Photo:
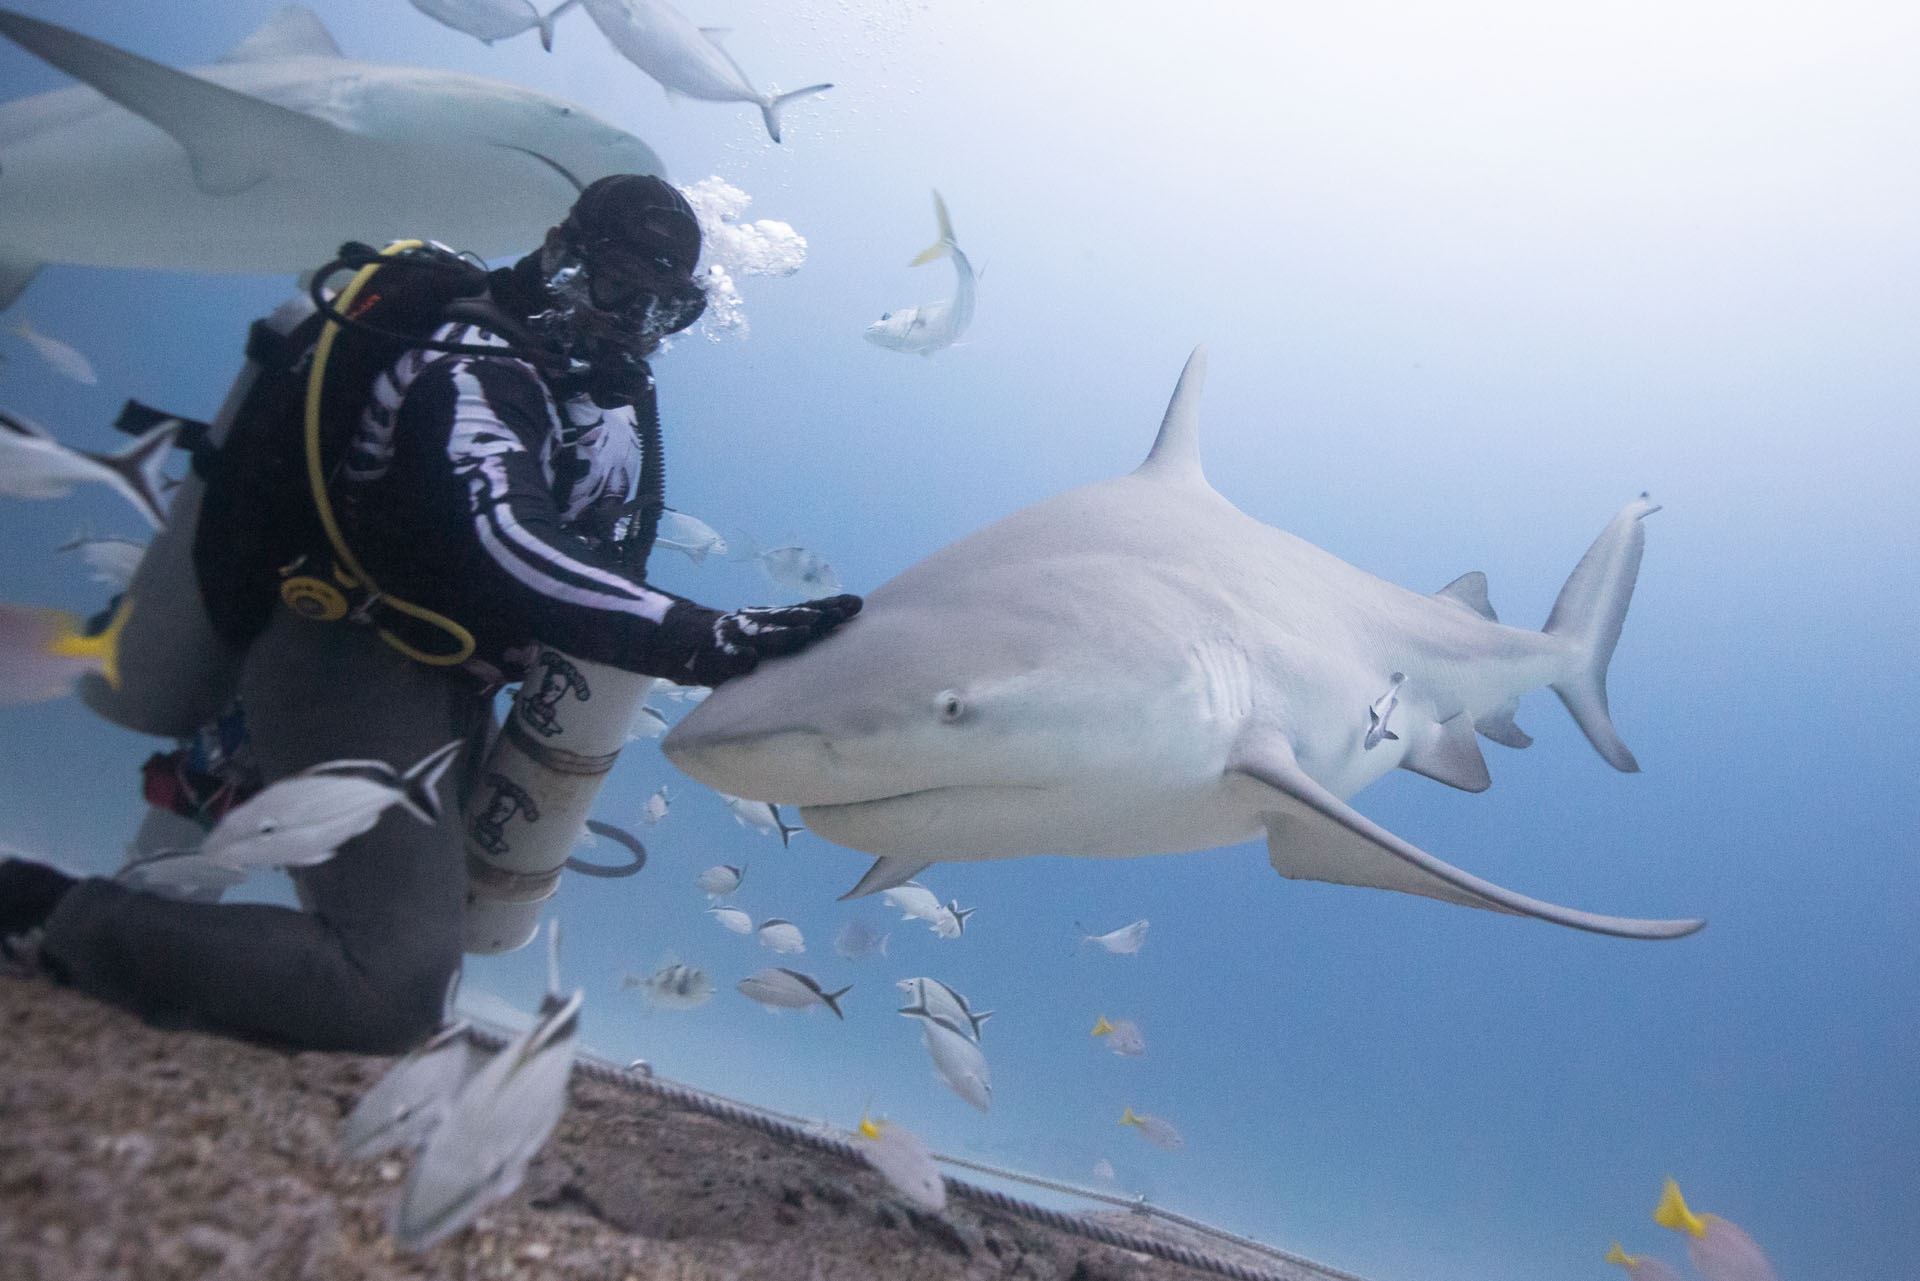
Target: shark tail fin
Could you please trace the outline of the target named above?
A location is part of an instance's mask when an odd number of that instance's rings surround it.
[[[760,103],[767,130],[775,144],[781,141],[779,114],[785,105],[795,99],[823,92],[834,87],[831,83],[823,83],[772,96]]]
[[[1594,748],[1607,762],[1622,772],[1638,772],[1639,765],[1610,720],[1606,689],[1606,673],[1628,609],[1644,547],[1643,517],[1659,509],[1643,494],[1619,512],[1589,548],[1563,586],[1543,631],[1570,644],[1570,672],[1551,685]]]
[[[938,237],[934,243],[911,260],[909,266],[918,266],[952,254],[957,248],[957,241],[952,228],[950,218],[942,197],[936,188],[933,194],[938,230]]]

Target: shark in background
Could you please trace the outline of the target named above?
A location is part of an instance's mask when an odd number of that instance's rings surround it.
[[[1120,858],[1237,844],[1265,831],[1271,865],[1285,877],[1390,889],[1628,938],[1673,938],[1701,929],[1702,920],[1634,920],[1552,905],[1495,885],[1431,856],[1353,810],[1346,799],[1397,766],[1471,792],[1491,783],[1475,732],[1515,745],[1527,740],[1512,718],[1522,692],[1552,687],[1601,756],[1623,772],[1639,768],[1608,716],[1605,677],[1637,575],[1650,501],[1627,503],[1577,565],[1540,632],[1499,624],[1474,573],[1429,596],[1395,586],[1242,513],[1206,483],[1198,449],[1198,405],[1206,352],[1189,358],[1150,454],[1133,473],[1059,494],[994,522],[918,562],[871,592],[860,615],[817,645],[724,685],[665,736],[662,749],[681,770],[712,787],[799,807],[808,827],[826,839],[879,857],[848,897],[896,887],[934,862],[1043,854]],[[1371,711],[1396,672],[1395,738],[1368,743]]]
[[[660,159],[645,142],[579,106],[520,86],[449,71],[350,61],[311,11],[288,5],[212,65],[182,72],[57,25],[0,9],[0,33],[83,83],[0,105],[0,309],[12,304],[44,263],[234,273],[294,273],[328,261],[347,238],[379,241],[432,230],[457,248],[491,258],[534,247],[587,183],[614,172],[662,174]]]

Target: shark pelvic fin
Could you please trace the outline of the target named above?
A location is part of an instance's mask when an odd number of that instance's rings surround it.
[[[43,60],[92,86],[101,94],[164,130],[187,151],[197,186],[211,197],[237,195],[276,174],[286,164],[314,165],[337,148],[346,133],[318,119],[218,85],[53,24],[0,9],[0,32]]]
[[[878,858],[851,890],[839,897],[842,901],[875,893],[906,884],[932,864],[933,860],[929,860],[892,856],[883,856]]]
[[[1395,890],[1505,913],[1522,915],[1592,932],[1631,938],[1664,939],[1688,935],[1705,926],[1702,920],[1645,920],[1600,915],[1548,903],[1502,888],[1433,857],[1364,817],[1307,775],[1298,763],[1289,744],[1276,735],[1265,735],[1240,745],[1228,767],[1272,789],[1272,808],[1263,814],[1272,866],[1285,877]]]
[[[302,5],[288,4],[275,11],[263,24],[217,59],[221,63],[263,61],[302,56],[342,58],[344,53],[317,16]]]
[[[1437,598],[1464,606],[1489,621],[1498,622],[1498,617],[1490,603],[1488,592],[1488,579],[1482,571],[1471,571],[1456,578],[1433,594]]]
[[[1174,484],[1206,486],[1199,451],[1199,403],[1207,369],[1207,355],[1205,345],[1193,349],[1182,371],[1155,441],[1146,458],[1135,471],[1134,475]]]
[[[1467,717],[1461,713],[1414,734],[1399,767],[1467,792],[1481,792],[1491,786],[1491,778]]]
[[[1607,762],[1622,772],[1638,772],[1639,765],[1610,720],[1606,689],[1607,668],[1623,626],[1646,539],[1641,521],[1659,508],[1643,494],[1620,511],[1596,539],[1567,580],[1557,598],[1543,631],[1568,642],[1573,648],[1571,673],[1551,685],[1592,745]]]

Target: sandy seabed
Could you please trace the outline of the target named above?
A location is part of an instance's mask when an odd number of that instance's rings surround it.
[[[909,1207],[864,1163],[576,1072],[568,1111],[519,1190],[461,1232],[421,1254],[397,1251],[384,1226],[406,1170],[404,1158],[348,1161],[333,1146],[340,1121],[392,1061],[376,1056],[275,1050],[202,1033],[153,1029],[130,1015],[40,979],[0,978],[0,1281],[352,1281],[394,1278],[652,1281],[837,1281],[856,1278],[1177,1281],[1217,1274],[1092,1240],[961,1198],[937,1216]]]

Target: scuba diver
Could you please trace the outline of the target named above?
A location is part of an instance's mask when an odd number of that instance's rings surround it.
[[[435,245],[381,253],[352,245],[316,276],[309,305],[254,325],[249,370],[201,442],[168,524],[112,615],[121,637],[117,685],[89,675],[79,691],[95,712],[138,731],[200,742],[192,763],[220,775],[245,766],[257,788],[329,760],[376,760],[401,769],[457,739],[466,745],[440,789],[453,814],[483,768],[496,690],[519,679],[558,700],[553,653],[688,685],[716,685],[817,640],[860,609],[847,594],[785,607],[714,610],[647,585],[643,569],[663,503],[656,396],[647,357],[702,314],[699,223],[682,195],[660,178],[628,174],[595,180],[535,252],[491,273]],[[0,940],[40,929],[36,963],[56,979],[168,1025],[194,1026],[302,1048],[396,1053],[437,1029],[463,950],[471,855],[459,822],[424,826],[396,805],[326,862],[290,869],[302,908],[175,899],[17,859],[0,862]],[[327,296],[327,276],[358,266],[353,287]],[[206,726],[219,728],[220,751],[205,752]],[[231,732],[236,699],[245,736]]]

